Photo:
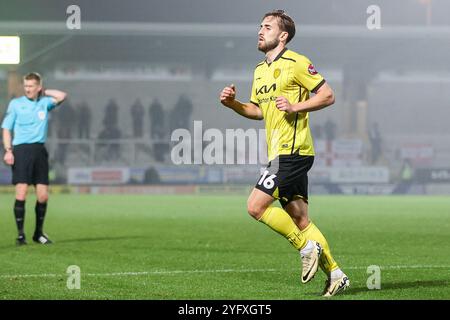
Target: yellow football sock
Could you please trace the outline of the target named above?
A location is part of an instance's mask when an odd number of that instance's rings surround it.
[[[283,236],[298,250],[302,249],[306,244],[306,239],[301,232],[287,212],[282,209],[278,207],[268,207],[259,220],[267,225],[275,231]]]
[[[320,243],[323,249],[323,252],[319,260],[319,264],[322,270],[329,275],[332,271],[338,268],[338,263],[332,258],[331,251],[327,242],[327,241],[321,232],[314,224],[315,223],[310,222],[308,226],[300,232],[303,234],[304,238],[314,240]]]

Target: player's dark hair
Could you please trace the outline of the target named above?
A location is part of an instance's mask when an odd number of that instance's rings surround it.
[[[284,10],[274,10],[265,14],[262,20],[269,16],[273,16],[277,18],[278,24],[281,30],[287,32],[288,34],[287,40],[286,43],[289,43],[292,38],[294,37],[295,33],[295,23],[292,18],[288,15],[286,14]]]
[[[36,80],[40,85],[42,82],[42,78],[40,74],[36,72],[33,72],[26,74],[23,79],[26,80]]]

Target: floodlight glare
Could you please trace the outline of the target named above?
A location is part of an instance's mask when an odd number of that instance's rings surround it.
[[[16,36],[0,36],[0,64],[20,64],[20,37]]]

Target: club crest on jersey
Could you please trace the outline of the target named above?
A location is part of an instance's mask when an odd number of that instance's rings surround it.
[[[308,68],[308,72],[312,75],[316,75],[318,73],[315,68],[313,64],[310,64]]]
[[[281,73],[281,69],[278,68],[274,70],[273,76],[276,80],[280,75]]]
[[[39,111],[38,113],[38,117],[40,120],[44,120],[45,118],[45,112],[43,111]]]

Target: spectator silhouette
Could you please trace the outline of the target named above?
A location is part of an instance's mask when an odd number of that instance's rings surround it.
[[[133,133],[133,137],[135,138],[139,138],[143,137],[143,130],[144,112],[145,114],[144,108],[140,100],[138,98],[135,103],[132,105],[131,110],[132,121]]]
[[[326,140],[328,141],[332,141],[335,139],[336,135],[336,125],[329,117],[326,122],[324,124],[323,128]]]
[[[57,113],[58,129],[57,135],[58,139],[62,139],[66,140],[72,138],[72,132],[74,121],[75,115],[75,111],[70,102],[66,100],[63,106],[61,106]],[[68,146],[69,146],[68,142],[62,142],[58,144],[58,149],[56,155],[56,160],[62,164],[64,164],[66,159]]]
[[[320,124],[316,124],[311,127],[311,133],[314,138],[318,139],[322,139],[323,136],[322,127]]]
[[[149,167],[145,172],[144,179],[144,183],[149,184],[157,184],[161,182],[159,175],[157,171],[154,167]]]
[[[377,162],[381,155],[382,149],[381,150],[382,140],[381,135],[379,129],[378,123],[374,122],[371,127],[368,134],[370,143],[371,145],[371,164],[375,164]]]
[[[408,192],[411,187],[413,183],[414,177],[414,169],[412,163],[410,159],[405,159],[402,165],[400,172],[400,181],[397,185],[395,189],[393,191],[394,194],[404,194]]]
[[[85,138],[88,139],[90,138],[90,131],[92,119],[92,115],[91,110],[87,103],[83,101],[78,107],[77,110],[78,115],[77,119],[78,123],[78,138],[81,139]]]
[[[189,97],[185,95],[181,95],[177,104],[182,118],[181,124],[182,124],[181,128],[189,129],[190,127],[191,118],[193,110],[193,106],[192,102]]]
[[[177,102],[172,110],[170,120],[171,120],[171,124],[170,128],[172,133],[176,129],[180,128],[189,129],[190,125],[190,120],[193,109],[193,106],[191,101],[185,94],[181,94]]]
[[[48,113],[48,128],[47,135],[49,138],[53,137],[54,131],[54,127],[55,123],[54,118],[54,114],[52,113]]]
[[[165,114],[161,104],[158,99],[154,99],[150,107],[149,111],[151,130],[151,137],[154,141],[152,146],[153,152],[154,157],[156,161],[163,162],[168,151],[169,147],[168,141],[164,141],[167,135],[166,131],[165,120]]]
[[[163,139],[165,136],[165,118],[163,109],[161,104],[158,99],[155,98],[149,108],[150,126],[151,126],[150,130],[151,134],[150,135],[152,139]]]
[[[104,147],[106,152],[103,158],[105,159],[116,160],[120,158],[121,149],[120,142],[112,140],[122,139],[122,133],[118,125],[118,114],[119,108],[117,104],[114,99],[110,99],[108,103],[105,108],[105,115],[103,121],[103,130],[99,133],[98,140],[109,140],[105,143],[100,143],[98,147]],[[100,148],[99,152],[104,148]]]
[[[117,128],[118,126],[118,114],[119,108],[115,100],[111,98],[105,108],[105,115],[103,120],[103,124],[105,128],[109,127],[113,128]]]
[[[98,137],[99,140],[107,140],[107,142],[100,145],[106,149],[106,153],[103,158],[106,159],[116,160],[120,158],[120,143],[112,140],[119,140],[122,136],[121,130],[116,126],[105,126],[103,130],[100,133]]]

